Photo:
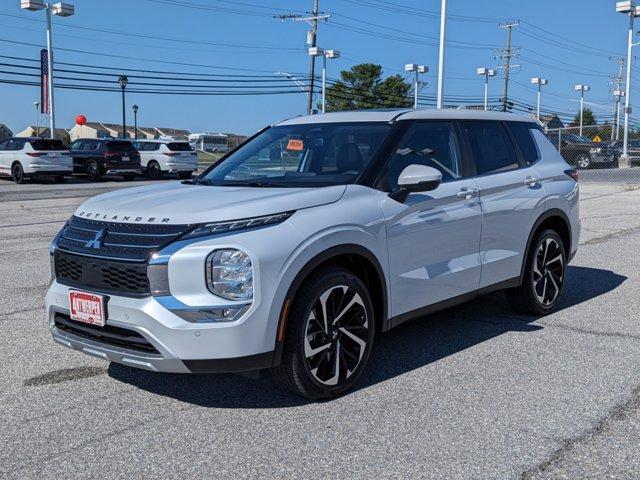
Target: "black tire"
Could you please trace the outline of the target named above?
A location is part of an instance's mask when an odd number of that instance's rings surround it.
[[[136,177],[136,174],[134,173],[126,173],[128,174],[124,174],[123,177],[125,181],[134,181]]]
[[[591,158],[588,154],[584,153],[577,155],[574,162],[576,167],[580,169],[587,169],[591,168],[592,164]]]
[[[17,184],[24,184],[27,180],[22,165],[19,163],[15,163],[12,167],[12,177],[13,181]]]
[[[60,183],[58,184],[65,183],[67,179],[66,178],[64,175],[58,175],[54,177],[55,184],[56,183]]]
[[[521,313],[538,316],[551,313],[556,309],[560,301],[566,275],[566,253],[561,238],[554,230],[546,229],[537,234],[533,241],[527,256],[523,281],[521,286],[505,291],[507,299],[512,308]]]
[[[86,172],[87,176],[90,181],[97,181],[101,180],[102,176],[98,164],[94,161],[92,160],[86,163]]]
[[[338,396],[346,392],[359,378],[369,357],[375,336],[375,324],[373,307],[369,292],[363,282],[349,271],[334,267],[326,267],[317,271],[304,281],[293,300],[287,321],[281,364],[273,369],[274,378],[287,389],[299,395],[312,399],[325,399]],[[323,311],[327,311],[326,322],[322,319]],[[336,318],[337,324],[331,321]]]
[[[188,171],[190,172],[179,172],[179,178],[184,180],[191,179],[192,175],[192,172]]]
[[[160,166],[157,161],[153,160],[147,164],[146,173],[147,177],[154,180],[162,177],[162,172]]]

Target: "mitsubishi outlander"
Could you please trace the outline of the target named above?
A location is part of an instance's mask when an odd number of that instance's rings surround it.
[[[358,379],[380,334],[402,323],[497,290],[503,290],[515,311],[542,316],[554,311],[560,302],[569,262],[577,250],[580,229],[577,172],[567,164],[531,117],[502,113],[459,110],[384,110],[324,114],[290,119],[264,129],[193,180],[116,191],[94,197],[80,206],[55,238],[50,247],[53,277],[46,299],[49,326],[55,342],[105,360],[157,372],[242,372],[270,369],[282,386],[311,399],[330,398],[346,392]]]

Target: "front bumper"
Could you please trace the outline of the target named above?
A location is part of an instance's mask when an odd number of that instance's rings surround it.
[[[274,366],[275,350],[255,353],[245,351],[240,347],[246,340],[245,321],[213,324],[189,323],[180,318],[152,297],[136,298],[109,296],[107,304],[107,325],[124,329],[137,333],[155,348],[155,352],[139,351],[61,329],[55,323],[62,318],[69,322],[68,287],[54,280],[46,296],[49,327],[55,342],[67,347],[106,360],[151,371],[179,373],[227,373],[259,370]],[[72,321],[80,327],[84,325]]]

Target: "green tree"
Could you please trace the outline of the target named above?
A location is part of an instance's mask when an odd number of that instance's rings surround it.
[[[410,106],[412,102],[408,95],[412,87],[401,75],[393,75],[383,79],[382,66],[375,64],[365,63],[353,66],[350,70],[342,71],[340,75],[340,79],[327,89],[327,99],[326,112],[337,111]]]
[[[592,110],[588,108],[583,108],[583,126],[594,125],[596,124],[596,118]],[[575,116],[573,120],[574,125],[580,125],[580,111],[578,111]]]

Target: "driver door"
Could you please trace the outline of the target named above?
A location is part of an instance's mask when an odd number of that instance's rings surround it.
[[[479,251],[482,215],[477,185],[473,179],[466,177],[460,156],[455,123],[444,121],[415,122],[405,134],[389,163],[380,187],[389,190],[396,188],[399,175],[410,164],[422,164],[438,169],[443,175],[442,183],[433,191],[410,193],[403,204],[391,199],[382,203],[386,220],[391,298],[391,314],[395,317],[477,290],[479,285],[481,270]]]

